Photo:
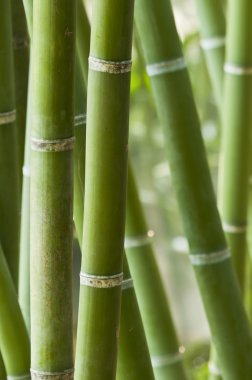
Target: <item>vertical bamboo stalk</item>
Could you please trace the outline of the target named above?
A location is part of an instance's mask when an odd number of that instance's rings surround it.
[[[9,380],[20,377],[24,380],[30,380],[30,344],[28,335],[17,299],[17,295],[1,246],[0,248],[0,307],[1,311],[0,316],[0,347],[4,362],[7,374]]]
[[[199,19],[201,36],[201,46],[204,52],[209,73],[213,87],[214,94],[219,108],[221,108],[223,95],[222,93],[223,73],[223,65],[225,53],[225,37],[226,33],[225,28],[225,19],[223,5],[220,0],[198,0],[196,1]]]
[[[15,83],[16,107],[16,124],[17,128],[18,150],[19,178],[22,179],[22,167],[24,159],[25,132],[26,120],[27,95],[28,85],[29,59],[29,40],[23,4],[21,0],[11,0],[12,8],[13,41],[14,55]]]
[[[14,89],[14,67],[13,60],[12,37],[11,8],[9,0],[3,0],[0,5],[0,102],[0,149],[1,153],[0,160],[0,185],[2,190],[0,196],[0,239],[16,288],[18,284],[18,262],[19,240],[19,191],[17,162],[17,146],[15,121],[16,117]]]
[[[33,25],[32,100],[31,175],[31,330],[31,373],[33,379],[73,379],[72,295],[72,201],[73,183],[72,151],[74,139],[73,134],[73,84],[74,80],[75,8],[75,2],[71,0],[64,0],[60,2],[53,0],[34,0],[33,7]]]
[[[80,57],[81,57],[80,62],[82,73],[83,74],[86,85],[87,87],[88,69],[88,58],[90,47],[89,40],[90,42],[90,27],[87,15],[84,7],[83,0],[77,0],[77,19],[76,21],[78,26],[77,29],[77,36],[76,40],[77,44],[77,50]]]
[[[168,1],[161,0],[155,4],[150,0],[136,0],[136,21],[142,43],[158,113],[160,120],[163,125],[166,138],[173,181],[182,215],[185,229],[191,251],[190,258],[193,265],[208,319],[214,344],[219,358],[223,377],[232,380],[249,379],[252,375],[252,364],[250,359],[252,352],[252,344],[250,330],[243,305],[239,288],[230,260],[230,253],[227,249],[217,209],[202,139],[200,132],[200,127],[189,79],[182,53],[175,25],[171,7]]]
[[[79,312],[79,320],[78,324],[75,375],[76,380],[114,379],[116,375],[116,363],[121,294],[123,246],[124,238],[127,160],[128,128],[130,72],[131,65],[130,60],[131,55],[133,12],[133,1],[113,0],[100,2],[96,0],[93,3],[93,19],[91,37],[91,55],[89,59],[88,95],[87,112],[85,200],[84,205],[83,248]]]

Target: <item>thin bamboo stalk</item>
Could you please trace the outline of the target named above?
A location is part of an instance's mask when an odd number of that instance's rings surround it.
[[[72,297],[72,217],[73,169],[72,165],[73,131],[73,84],[74,80],[75,8],[75,2],[68,0],[59,1],[53,0],[33,1],[33,12],[32,93],[33,99],[32,103],[31,172],[31,287],[31,373],[33,379],[73,379],[73,373]]]
[[[181,380],[187,378],[182,363],[182,357],[183,347],[179,345],[175,329],[169,307],[166,294],[161,279],[151,244],[151,230],[148,236],[148,229],[145,220],[141,204],[138,196],[136,184],[131,166],[129,164],[128,175],[128,187],[127,202],[126,225],[126,239],[125,244],[127,256],[135,284],[137,297],[142,316],[147,339],[154,368],[155,378],[161,380],[169,378]]]
[[[24,380],[30,380],[30,344],[29,339],[17,298],[17,294],[1,247],[0,248],[0,307],[1,311],[0,316],[0,347],[8,377],[10,380],[19,376],[24,376]]]
[[[162,0],[155,4],[149,0],[136,0],[136,22],[141,39],[159,117],[164,129],[168,149],[170,165],[173,181],[181,211],[186,235],[188,239],[191,252],[190,258],[193,265],[208,319],[214,343],[219,358],[223,376],[230,380],[249,379],[252,375],[252,364],[250,359],[252,352],[252,346],[250,329],[243,305],[237,280],[232,267],[215,201],[214,194],[207,163],[197,114],[187,71],[185,66],[170,3]]]
[[[123,245],[124,237],[126,190],[127,158],[130,69],[133,15],[133,1],[112,0],[102,2],[95,0],[93,4],[93,19],[91,37],[91,49],[90,68],[88,79],[86,170],[83,235],[83,250],[80,298],[77,340],[75,375],[76,380],[114,379],[116,375],[116,363],[121,294]],[[109,276],[116,276],[112,280]],[[99,280],[101,275],[104,280]]]
[[[89,22],[84,6],[83,0],[77,0],[77,19],[76,21],[78,26],[77,29],[77,40],[76,38],[77,45],[77,49],[78,53],[82,58],[80,61],[82,73],[83,74],[86,85],[87,87],[88,71],[88,58],[89,54],[90,46],[89,42],[87,43],[83,43],[83,41],[91,41],[90,40],[90,27]]]
[[[223,5],[220,0],[196,0],[200,26],[201,38],[201,46],[203,49],[208,69],[212,84],[215,97],[219,108],[221,108],[223,96],[222,92],[223,74],[223,65],[225,54],[225,38],[226,34],[225,27],[225,19]]]
[[[19,173],[20,181],[22,178],[22,167],[24,159],[25,132],[26,120],[27,95],[28,85],[29,59],[29,40],[23,4],[21,0],[11,0],[12,8],[13,41],[14,55],[15,83],[16,107],[16,120],[18,144],[18,153]]]
[[[0,162],[0,186],[2,190],[0,196],[0,239],[16,288],[18,284],[18,266],[19,244],[19,184],[18,182],[16,125],[15,124],[16,114],[15,107],[14,74],[13,54],[12,43],[12,34],[11,11],[10,1],[4,0],[0,5],[0,102],[0,149],[1,153]]]

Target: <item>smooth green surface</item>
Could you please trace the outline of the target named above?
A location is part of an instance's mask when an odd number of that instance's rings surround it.
[[[198,254],[215,252],[227,248],[218,213],[201,135],[200,134],[200,127],[188,75],[185,69],[171,74],[162,75],[151,78],[151,83],[159,117],[164,129],[172,178],[178,201],[190,249],[192,254]],[[230,380],[250,379],[252,375],[252,363],[250,359],[252,354],[252,345],[250,329],[245,313],[237,280],[229,259],[222,263],[194,268],[207,316],[213,339],[217,352],[223,376]],[[174,59],[182,55],[181,48],[175,26],[171,8],[169,2],[164,0],[154,4],[151,0],[136,0],[136,21],[147,64]]]
[[[225,18],[224,14],[223,5],[220,0],[197,0],[196,2],[200,27],[200,34],[203,39],[209,39],[221,37],[225,38],[226,33],[225,28]],[[211,49],[203,49],[209,73],[213,87],[214,93],[218,106],[221,107],[222,103],[223,94],[222,93],[223,85],[222,87],[223,77],[223,66],[225,51],[225,45],[219,47]]]
[[[31,151],[31,239],[31,344],[32,348],[31,357],[31,367],[36,370],[51,372],[58,372],[73,368],[72,298],[72,236],[73,230],[72,213],[73,191],[73,151],[53,152],[43,152]],[[75,12],[75,3],[71,0],[64,0],[60,2],[53,0],[34,0],[33,5],[33,37],[32,116],[32,137],[52,140],[73,137],[73,112],[74,54],[75,32],[74,28]]]
[[[167,298],[156,261],[152,247],[150,243],[138,247],[126,249],[127,256],[131,270],[135,285],[136,293],[146,333],[147,340],[151,356],[154,357],[173,355],[177,354],[179,350],[179,345],[174,326]],[[127,209],[126,220],[126,240],[132,238],[139,236],[147,236],[148,231],[138,194],[132,169],[129,165],[128,178]],[[171,379],[182,380],[187,378],[183,368],[182,358],[175,364],[154,368],[155,378],[159,380]]]
[[[15,123],[0,125],[0,187],[2,190],[0,194],[0,239],[16,288],[18,284],[18,266],[19,244],[19,192],[17,146],[17,132]],[[0,99],[0,113],[9,112],[15,110],[14,79],[14,68],[12,42],[12,34],[11,9],[9,0],[3,0],[0,5]]]
[[[22,168],[24,160],[25,133],[26,121],[27,96],[28,84],[29,62],[29,40],[23,4],[22,0],[11,0],[12,10],[13,39],[14,55],[15,83],[16,109],[17,113],[16,125],[17,127],[18,147],[18,154],[19,172],[20,184],[21,184],[22,174]],[[21,185],[19,190],[21,191]]]
[[[86,166],[84,211],[82,272],[98,275],[110,275],[122,272],[126,193],[129,98],[130,73],[126,73],[117,75],[93,71],[89,71],[88,84],[86,153]],[[115,379],[121,296],[121,288],[101,289],[81,285],[75,371],[75,379],[80,380]],[[133,13],[133,1],[115,0],[102,2],[95,0],[93,4],[93,12],[90,55],[106,60],[120,61],[130,59],[131,53]]]
[[[90,47],[90,27],[86,12],[84,7],[83,0],[77,0],[77,33],[76,37],[77,50],[80,57],[81,57],[80,62],[82,72],[85,82],[85,83],[87,87],[88,71],[88,59]]]
[[[30,370],[30,344],[28,335],[18,302],[17,295],[2,249],[0,248],[0,305],[1,312],[0,315],[0,347],[6,370],[8,376],[20,376],[29,374]]]

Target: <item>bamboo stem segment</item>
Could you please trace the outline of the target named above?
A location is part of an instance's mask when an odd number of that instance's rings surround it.
[[[72,212],[73,190],[73,100],[74,66],[75,24],[75,2],[71,0],[64,0],[60,2],[53,0],[33,1],[33,25],[32,100],[31,169],[31,240],[30,245],[31,261],[31,374],[33,379],[64,379],[73,376],[72,288],[72,235],[73,231]]]

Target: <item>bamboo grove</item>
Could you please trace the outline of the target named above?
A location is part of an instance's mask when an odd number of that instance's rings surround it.
[[[252,380],[251,292],[252,276],[251,266],[252,236],[251,186],[252,26],[250,19],[252,7],[250,0],[194,0],[199,26],[198,38],[211,84],[220,129],[218,189],[215,194],[201,128],[201,123],[183,47],[176,27],[173,4],[169,0],[0,0],[0,276],[0,380],[200,380]],[[135,70],[132,53],[141,62],[140,69],[146,93],[150,91],[164,138],[172,183],[189,249],[188,260],[192,265],[206,315],[211,337],[208,347],[206,371],[203,378],[192,375],[191,366],[171,306],[157,253],[151,219],[146,217],[131,154],[131,72]],[[78,277],[73,269],[76,244],[81,254]],[[72,301],[78,296],[78,306]]]

